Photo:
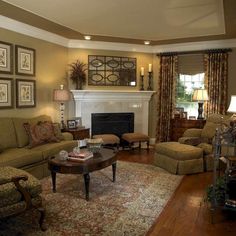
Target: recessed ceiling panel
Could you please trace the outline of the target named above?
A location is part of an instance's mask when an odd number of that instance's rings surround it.
[[[42,0],[38,1],[26,0],[7,0],[7,2],[45,18],[49,20],[77,31],[83,34],[118,37],[124,38],[158,40],[185,38],[191,37],[217,35],[225,34],[223,4],[222,0],[131,0],[66,0]]]

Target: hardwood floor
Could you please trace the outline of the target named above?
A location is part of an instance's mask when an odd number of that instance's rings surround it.
[[[205,173],[190,175],[186,175],[163,211],[146,235],[148,236],[218,236],[222,235],[227,236],[236,235],[236,211],[233,216],[226,212],[215,211],[214,216],[214,224],[211,223],[211,214],[206,202],[204,200],[206,187],[212,183],[212,172],[207,172]],[[140,150],[136,149],[129,151],[127,150],[119,152],[119,160],[149,164],[153,164],[153,148],[148,151],[144,149]]]

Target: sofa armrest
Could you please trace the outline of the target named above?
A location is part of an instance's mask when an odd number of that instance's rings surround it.
[[[73,140],[73,135],[71,133],[67,132],[62,132],[62,134],[64,138],[64,140],[71,141],[69,140]]]
[[[192,128],[185,130],[185,133],[184,131],[183,137],[201,137],[202,129]]]

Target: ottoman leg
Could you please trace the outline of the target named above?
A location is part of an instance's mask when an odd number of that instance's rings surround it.
[[[139,141],[139,149],[141,149],[141,141]]]
[[[149,141],[147,141],[147,150],[149,150]]]

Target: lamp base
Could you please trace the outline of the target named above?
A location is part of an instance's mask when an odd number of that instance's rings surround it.
[[[197,119],[204,119],[203,115],[202,117],[203,109],[203,103],[200,103],[199,101],[198,106],[198,115]]]

